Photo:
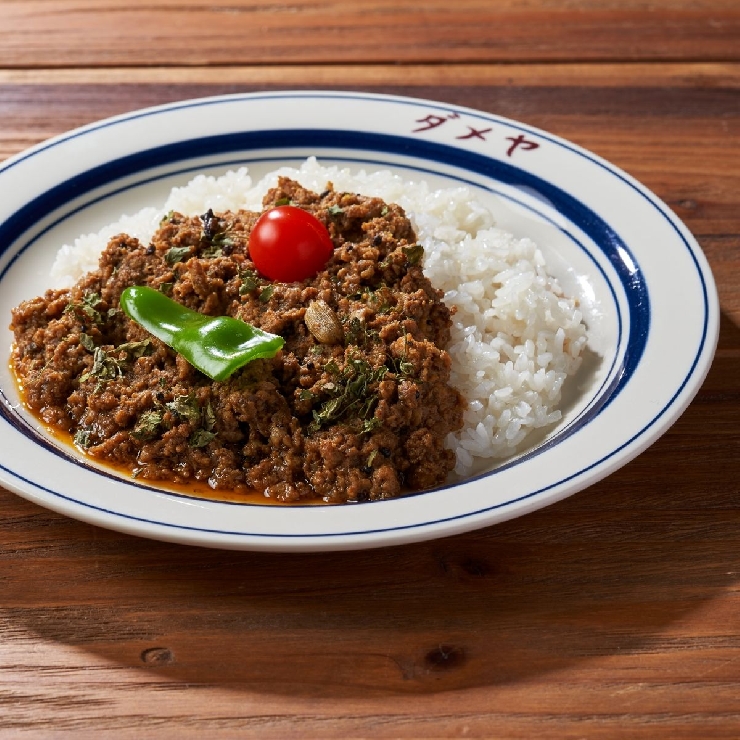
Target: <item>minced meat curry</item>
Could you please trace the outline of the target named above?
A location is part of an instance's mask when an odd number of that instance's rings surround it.
[[[100,258],[99,269],[80,279],[71,289],[53,290],[14,309],[11,327],[15,334],[14,365],[28,405],[46,424],[71,433],[77,446],[96,458],[129,467],[135,476],[151,481],[205,481],[214,489],[255,490],[282,502],[322,499],[330,503],[385,499],[443,483],[454,465],[454,456],[443,444],[447,434],[462,427],[463,398],[449,383],[450,359],[444,348],[449,340],[450,312],[421,270],[423,252],[401,207],[374,198],[329,190],[319,195],[284,177],[264,198],[264,209],[289,202],[315,215],[327,228],[334,244],[333,256],[315,277],[296,283],[269,282],[256,271],[247,251],[250,231],[260,214],[246,211],[190,217],[169,213],[148,245],[123,234],[112,239]],[[187,307],[212,316],[229,315],[284,338],[284,347],[273,359],[255,359],[222,382],[214,382],[124,314],[118,303],[123,289],[136,284],[154,287]]]

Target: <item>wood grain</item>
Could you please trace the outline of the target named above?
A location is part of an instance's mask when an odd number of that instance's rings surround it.
[[[588,0],[533,2],[529,0],[469,0],[453,3],[442,0],[426,0],[423,4],[385,0],[264,2],[260,0],[232,0],[227,5],[208,3],[201,0],[157,2],[134,0],[121,4],[107,0],[4,0],[0,5],[0,66],[23,67],[274,64],[295,63],[434,63],[514,61],[619,61],[634,60],[740,61],[740,9],[734,0],[666,0],[654,6],[637,0],[627,2]]]
[[[0,489],[0,738],[110,737],[409,738],[417,737],[693,739],[740,738],[740,69],[737,3],[703,0],[654,3],[526,0],[448,4],[346,3],[148,2],[111,3],[5,0],[0,3],[0,161],[45,138],[98,119],[150,105],[202,95],[284,88],[355,89],[426,97],[506,115],[568,138],[613,162],[653,189],[690,227],[707,255],[719,287],[722,315],[717,357],[698,396],[672,428],[636,460],[598,484],[556,505],[512,521],[466,535],[385,550],[339,554],[277,555],[215,551],[148,541],[104,530],[57,515]]]

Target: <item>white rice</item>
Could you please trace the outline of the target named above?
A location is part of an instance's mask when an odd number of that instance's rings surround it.
[[[425,182],[409,182],[387,171],[351,173],[348,169],[322,167],[313,157],[297,168],[281,168],[254,184],[245,167],[216,178],[199,174],[186,187],[174,188],[162,209],[147,208],[132,216],[125,216],[96,234],[85,235],[60,249],[51,276],[57,286],[70,285],[87,271],[97,268],[99,254],[111,236],[125,232],[147,243],[164,215],[171,210],[194,216],[210,208],[217,212],[242,208],[260,211],[263,194],[277,182],[278,175],[290,176],[309,189],[321,192],[330,181],[335,188],[379,197],[403,206],[412,221],[425,251],[424,271],[435,286],[444,291],[444,303],[456,309],[449,350],[452,360],[452,382],[467,400],[464,429],[448,436],[447,446],[456,452],[455,473],[464,477],[491,466],[493,461],[517,453],[531,441],[535,430],[553,426],[562,416],[558,408],[563,382],[577,371],[587,340],[586,328],[575,298],[565,297],[556,279],[548,274],[543,254],[532,241],[515,237],[495,227],[493,216],[466,186],[432,191]]]

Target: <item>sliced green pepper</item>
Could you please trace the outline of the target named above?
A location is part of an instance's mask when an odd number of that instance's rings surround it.
[[[246,323],[228,316],[211,317],[192,310],[167,297],[159,291],[145,286],[133,286],[124,290],[120,300],[121,306],[126,315],[181,355],[196,368],[212,379],[218,381],[225,380],[236,370],[255,359],[274,357],[284,344],[283,338],[263,331]]]

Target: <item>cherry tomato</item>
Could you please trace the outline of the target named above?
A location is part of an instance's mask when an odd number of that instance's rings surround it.
[[[325,226],[311,214],[300,208],[288,205],[274,207],[262,214],[253,227],[249,241],[249,255],[258,271],[270,280],[282,282],[291,282],[302,281],[315,275],[322,269],[332,255],[334,247],[330,236]]]

